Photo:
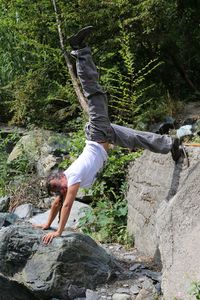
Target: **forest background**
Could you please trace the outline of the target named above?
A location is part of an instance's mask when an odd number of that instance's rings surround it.
[[[67,38],[81,28],[88,25],[94,25],[94,33],[89,40],[100,75],[100,80],[108,94],[110,118],[112,122],[142,130],[148,129],[150,125],[162,120],[164,116],[174,116],[175,112],[182,107],[186,101],[198,101],[200,78],[199,74],[200,56],[200,4],[198,0],[117,0],[113,1],[105,0],[75,0],[71,1],[31,0],[0,0],[0,122],[31,128],[37,127],[64,132],[76,132],[77,149],[73,147],[72,152],[79,153],[84,141],[82,129],[86,119],[78,100],[60,42],[55,12],[55,2],[63,37],[64,46],[68,55],[70,48],[67,42]],[[127,162],[136,157],[136,153],[123,152],[115,149],[110,158],[110,165],[105,172],[98,186],[93,189],[93,198],[99,198],[99,191],[106,192],[108,196],[98,203],[96,216],[90,216],[82,223],[93,224],[98,224],[101,231],[99,239],[109,238],[111,230],[114,237],[124,236],[124,221],[127,209],[123,197],[125,189],[124,184],[124,179]],[[5,175],[1,181],[1,194],[5,194],[5,182],[10,173],[3,168]],[[116,227],[116,235],[113,234],[113,223]],[[69,58],[73,67],[73,59]]]

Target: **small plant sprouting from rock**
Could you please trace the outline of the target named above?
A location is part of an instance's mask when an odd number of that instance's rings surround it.
[[[200,298],[200,282],[192,282],[189,292],[190,294],[195,296],[197,300],[199,300]]]

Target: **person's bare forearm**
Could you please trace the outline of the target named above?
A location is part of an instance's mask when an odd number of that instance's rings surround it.
[[[68,191],[62,207],[60,220],[59,225],[57,232],[61,235],[64,229],[70,214],[71,209],[77,193],[79,186],[79,184],[76,184],[74,185],[68,189]]]
[[[63,205],[61,212],[60,220],[59,225],[57,231],[57,232],[61,235],[64,229],[69,217],[72,205]]]
[[[57,215],[61,206],[61,203],[59,201],[59,195],[54,201],[51,207],[51,209],[48,217],[47,224],[50,227],[53,221]]]
[[[72,186],[69,187],[67,193],[67,194],[62,207],[60,220],[58,228],[55,232],[51,232],[45,235],[42,239],[43,243],[48,244],[56,237],[61,236],[62,233],[68,220],[71,209],[72,206],[78,190],[80,185],[81,184],[77,183]]]
[[[61,206],[60,197],[61,196],[57,196],[53,202],[51,206],[51,207],[48,217],[47,222],[43,224],[33,224],[33,227],[38,228],[40,228],[44,230],[49,229],[49,228],[51,225],[53,221],[58,213]]]

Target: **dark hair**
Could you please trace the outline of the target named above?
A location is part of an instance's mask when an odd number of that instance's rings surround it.
[[[51,195],[52,189],[51,181],[54,179],[61,179],[63,176],[63,171],[61,170],[55,170],[50,174],[49,174],[46,180],[46,186],[48,194]]]

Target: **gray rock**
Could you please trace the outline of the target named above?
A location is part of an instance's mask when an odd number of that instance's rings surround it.
[[[155,288],[158,294],[160,295],[162,291],[161,290],[161,282],[157,282],[155,285]]]
[[[137,295],[136,300],[154,300],[156,299],[158,295],[156,290],[151,279],[146,278],[142,285],[143,288],[141,289],[139,294]]]
[[[81,287],[81,288],[75,285],[73,285],[71,284],[68,289],[68,295],[70,300],[73,300],[78,297],[84,297],[86,293],[86,289],[83,287]]]
[[[113,293],[112,299],[115,300],[131,300],[131,295],[127,294],[122,293],[124,294],[116,293],[114,295]]]
[[[101,300],[101,296],[96,292],[92,290],[88,289],[86,291],[86,300]]]
[[[0,197],[0,212],[7,212],[9,207],[10,199],[10,197],[8,196],[3,196],[5,197]]]
[[[128,294],[130,293],[130,289],[128,288],[118,288],[116,291],[116,293],[121,294],[125,293]]]
[[[141,274],[143,275],[143,274],[147,276],[148,277],[149,277],[155,281],[160,282],[161,282],[161,276],[162,276],[161,272],[154,272],[150,270],[142,270]]]
[[[148,278],[145,278],[144,282],[142,284],[143,289],[148,290],[154,290],[155,291],[154,285],[152,280]]]
[[[140,287],[139,286],[135,284],[136,285],[131,286],[130,288],[130,292],[135,295],[139,293],[140,291]]]
[[[18,217],[13,213],[0,213],[0,228],[9,226],[13,224],[17,221]]]
[[[129,253],[125,253],[124,256],[125,261],[126,260],[130,260],[134,261],[135,260],[135,256]]]
[[[43,198],[39,201],[38,206],[39,207],[43,209],[48,209],[50,208],[53,201],[55,197],[45,197],[47,198]]]
[[[142,269],[141,268],[142,265],[140,263],[136,263],[129,268],[130,271],[134,271],[138,269]]]
[[[178,119],[182,120],[189,119],[194,119],[194,120],[198,118],[200,115],[200,105],[199,101],[194,102],[193,100],[193,102],[189,102],[184,104],[184,106],[181,110],[177,116],[177,121]]]
[[[35,168],[39,177],[47,176],[52,169],[54,167],[61,161],[63,156],[67,153],[67,149],[69,145],[69,138],[65,135],[60,134],[52,132],[47,130],[35,129],[35,130],[28,132],[21,138],[12,151],[9,156],[7,162],[10,163],[15,160],[26,157],[29,161],[30,167]]]
[[[143,283],[146,279],[146,276],[140,274],[139,278],[138,279],[139,283]]]
[[[154,300],[156,299],[156,295],[150,291],[143,289],[142,289],[140,293],[139,293],[135,299],[136,300]]]
[[[74,201],[71,211],[70,215],[67,222],[66,227],[69,227],[73,229],[77,228],[80,218],[84,216],[87,210],[91,210],[92,209],[89,205],[76,201]],[[30,219],[29,220],[30,223],[35,224],[43,224],[47,222],[48,217],[50,210],[45,211],[47,212],[41,213],[36,215]],[[57,215],[51,226],[52,228],[57,229],[58,227],[58,215]]]
[[[162,201],[167,198],[173,177],[174,167],[174,163],[170,155],[155,154],[146,150],[142,156],[131,164],[129,169],[128,182],[129,189],[127,193],[128,209],[128,223],[127,225],[129,234],[134,236],[135,246],[140,252],[147,256],[154,257],[159,262],[160,258],[158,249],[159,241],[156,231],[156,213]]]
[[[35,295],[25,286],[24,285],[17,282],[9,279],[0,274],[0,299],[3,300],[42,300],[42,299]]]
[[[188,300],[192,297],[187,294],[192,281],[199,281],[200,273],[199,251],[200,247],[200,208],[199,201],[200,187],[199,183],[200,171],[200,148],[191,147],[187,147],[190,165],[188,169],[184,161],[174,164],[170,154],[165,155],[157,154],[145,151],[143,156],[138,159],[130,166],[129,177],[129,190],[127,194],[128,204],[128,227],[129,233],[134,235],[136,248],[143,253],[153,258],[158,262],[162,260],[163,273],[162,278],[162,289],[165,300],[170,300],[179,295],[181,290],[183,300]],[[150,277],[155,281],[160,280],[159,275],[147,274]],[[142,294],[141,300],[145,299],[146,296]]]
[[[167,201],[163,201],[157,213],[157,233],[160,238],[159,243],[163,265],[162,288],[166,300],[170,300],[181,293],[181,297],[185,300],[191,299],[191,296],[187,293],[192,281],[199,281],[200,275],[200,262],[199,258],[200,240],[200,207],[199,203],[200,187],[199,183],[200,169],[200,148],[188,148],[190,164],[189,169],[183,169],[180,175],[179,186],[176,194]]]
[[[15,214],[21,219],[30,218],[33,214],[33,205],[29,203],[25,204],[23,204],[16,207],[13,212]]]
[[[62,236],[53,240],[51,244],[47,246],[41,243],[41,238],[45,233],[41,230],[28,227],[25,223],[13,226],[7,227],[0,229],[0,272],[7,276],[22,283],[32,290],[34,294],[46,299],[55,298],[68,299],[69,286],[73,285],[90,289],[95,289],[97,285],[106,283],[115,271],[116,265],[112,257],[102,248],[95,243],[90,237],[77,233],[64,232]]]

